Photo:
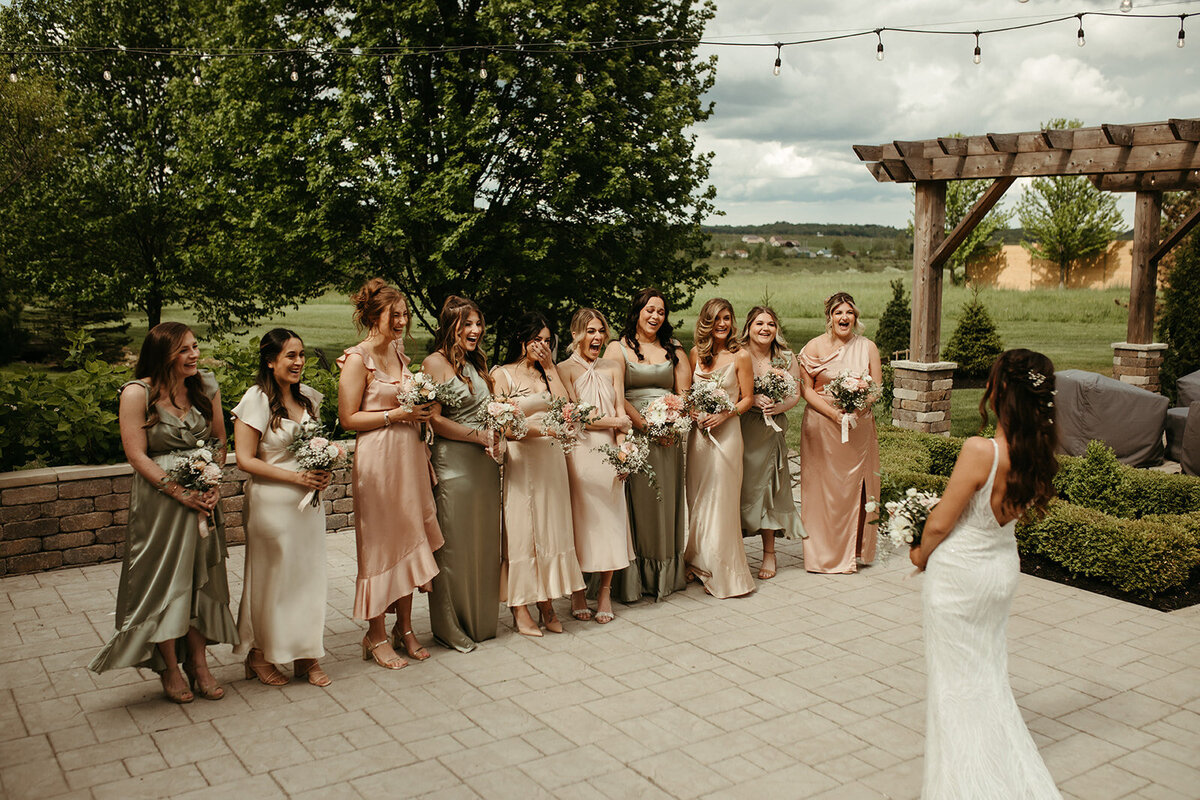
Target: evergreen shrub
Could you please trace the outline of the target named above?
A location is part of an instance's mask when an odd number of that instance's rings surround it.
[[[1162,308],[1158,318],[1157,339],[1167,345],[1161,371],[1162,392],[1175,402],[1177,398],[1176,380],[1200,368],[1200,326],[1197,322],[1197,311],[1200,307],[1200,234],[1191,233],[1180,247],[1162,293]]]
[[[890,282],[892,297],[887,304],[880,318],[875,338],[876,345],[884,364],[889,363],[893,352],[907,350],[910,346],[911,318],[911,307],[905,291],[903,278],[898,278]]]
[[[1003,352],[1004,348],[994,323],[980,298],[979,289],[975,288],[969,301],[964,304],[960,319],[943,352],[943,359],[958,363],[956,375],[969,378],[986,378],[996,358]]]

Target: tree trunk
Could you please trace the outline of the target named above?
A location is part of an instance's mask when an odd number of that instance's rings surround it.
[[[1065,261],[1059,261],[1059,284],[1058,288],[1062,290],[1066,288],[1066,284],[1069,267],[1069,262]]]

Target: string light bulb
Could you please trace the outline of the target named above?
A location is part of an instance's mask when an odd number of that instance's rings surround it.
[[[980,42],[980,31],[977,30],[974,34],[975,38],[975,45],[972,59],[974,64],[979,65],[982,61]]]
[[[880,62],[884,61],[884,46],[882,42],[881,33],[882,29],[876,29],[875,32],[878,41],[876,49],[876,60]]]
[[[1086,43],[1084,30],[1082,23],[1083,14],[1076,14],[1079,23],[1079,27],[1077,33],[1077,45],[1080,47],[1084,47]]]
[[[15,70],[10,72],[8,78],[10,82],[14,83],[18,82],[18,75]]]
[[[1188,15],[1186,14],[1180,14],[1180,29],[1177,38],[1177,48],[1185,48],[1185,38],[1184,21]]]
[[[299,78],[298,70],[293,69],[290,73],[290,80],[293,82],[297,82]]]
[[[777,56],[774,62],[773,71],[773,76],[779,76],[781,73],[782,60],[781,59],[781,50],[782,46],[780,43],[776,43],[777,51]]]
[[[583,75],[582,71],[578,71],[575,76],[575,81],[577,85],[583,85],[585,81],[584,75]]]
[[[112,81],[112,74],[109,69],[105,69],[102,74],[103,79],[106,81]]]
[[[1133,6],[1132,0],[1121,0],[1119,8],[1122,13],[1128,13],[1132,10]]]
[[[486,80],[488,77],[488,71],[485,66],[481,66],[478,73],[480,78]]]
[[[199,86],[203,83],[201,77],[197,70],[193,75],[192,81],[195,86]]]

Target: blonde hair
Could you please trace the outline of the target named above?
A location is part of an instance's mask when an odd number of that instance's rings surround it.
[[[853,297],[847,292],[837,292],[826,299],[824,306],[826,331],[832,333],[833,326],[832,321],[833,311],[842,304],[848,304],[854,313],[855,321],[853,328],[854,333],[861,334],[865,333],[865,325],[861,320],[861,316]]]
[[[696,323],[694,341],[700,363],[706,367],[711,365],[715,357],[713,350],[714,344],[712,333],[717,318],[722,311],[729,311],[731,318],[731,329],[725,345],[727,350],[732,353],[739,351],[741,347],[739,339],[732,325],[732,319],[734,315],[733,307],[727,299],[717,297],[706,301],[700,312]]]
[[[762,314],[768,314],[776,324],[776,335],[770,346],[770,356],[774,358],[787,351],[789,346],[782,332],[782,327],[778,315],[770,306],[760,305],[751,309],[747,316],[742,331],[741,337],[743,342],[749,341],[750,328],[755,319]]]
[[[585,307],[577,310],[572,317],[570,325],[571,340],[566,349],[568,354],[575,352],[579,347],[586,332],[588,324],[593,320],[597,321],[604,327],[604,340],[601,344],[601,349],[611,339],[611,331],[608,321],[600,311]]]

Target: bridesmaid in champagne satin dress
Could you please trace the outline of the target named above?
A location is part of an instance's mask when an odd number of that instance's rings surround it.
[[[562,624],[555,615],[552,600],[586,588],[575,551],[569,481],[562,447],[544,429],[544,417],[552,399],[569,397],[552,359],[551,334],[544,318],[528,313],[519,320],[508,347],[509,363],[492,371],[497,395],[509,395],[526,416],[528,432],[523,438],[510,440],[503,478],[507,578],[506,595],[518,632],[528,636],[541,636],[539,626],[533,622],[528,606],[537,603],[541,625],[553,633],[563,633]]]
[[[594,309],[584,308],[576,311],[571,324],[572,341],[569,358],[558,365],[559,372],[575,399],[593,404],[601,417],[581,433],[577,445],[567,457],[576,551],[582,572],[599,575],[596,620],[603,625],[612,621],[611,586],[614,572],[628,567],[634,558],[625,487],[598,451],[602,445],[616,445],[631,428],[632,422],[623,412],[624,376],[621,366],[600,357],[609,338],[608,323],[602,314]],[[586,622],[592,615],[586,604],[586,593],[582,590],[572,594],[572,616]]]
[[[379,279],[372,279],[354,296],[356,322],[370,332],[364,342],[347,349],[337,362],[343,367],[339,379],[339,419],[343,428],[358,432],[353,464],[355,523],[358,565],[353,618],[368,620],[368,631],[362,642],[363,656],[390,670],[408,665],[393,649],[402,647],[410,658],[420,661],[430,657],[412,632],[412,595],[418,588],[425,590],[438,570],[433,552],[443,545],[432,488],[433,474],[418,425],[428,422],[433,412],[430,404],[403,408],[398,395],[412,380],[402,342],[408,326],[408,305],[402,294]],[[385,627],[386,611],[394,611],[398,617],[389,639]]]
[[[649,461],[656,474],[659,490],[655,489],[643,475],[632,475],[626,482],[635,555],[634,563],[614,576],[612,594],[622,602],[633,603],[645,594],[658,601],[686,587],[684,552],[687,536],[683,454],[679,441],[651,443]],[[620,337],[606,348],[604,358],[616,361],[624,370],[624,409],[637,430],[645,430],[646,424],[641,412],[655,399],[671,393],[685,395],[691,384],[691,368],[682,346],[673,337],[665,299],[657,289],[646,288],[635,297]]]
[[[482,312],[472,300],[452,295],[444,302],[434,340],[434,352],[423,361],[423,370],[439,383],[449,385],[456,395],[437,405],[430,425],[435,433],[431,461],[438,480],[435,490],[438,517],[446,544],[434,553],[440,570],[433,580],[429,601],[432,634],[438,643],[461,652],[472,652],[478,643],[496,637],[500,599],[501,547],[501,490],[499,465],[493,456],[499,438],[483,426],[484,409],[491,398],[492,385],[481,345],[485,328]]]
[[[808,536],[804,541],[804,559],[807,572],[850,573],[857,571],[857,559],[868,565],[875,557],[876,525],[868,521],[864,507],[867,499],[880,497],[880,472],[878,438],[872,409],[850,415],[852,424],[848,443],[841,443],[841,411],[833,405],[822,389],[842,370],[869,375],[877,382],[883,381],[880,358],[874,343],[855,332],[862,328],[852,296],[841,291],[828,298],[825,305],[827,333],[810,340],[798,355],[803,372],[803,392],[807,403],[801,428],[801,519]]]
[[[736,417],[748,410],[753,399],[753,369],[748,353],[740,348],[735,331],[731,304],[722,298],[714,298],[704,304],[697,320],[691,360],[693,367],[693,387],[700,380],[717,379],[735,410],[698,416],[688,441],[686,487],[689,535],[685,555],[688,572],[701,582],[708,593],[718,598],[741,596],[754,591],[755,583],[748,567],[741,536],[740,501],[743,467],[743,445],[741,427]]]

